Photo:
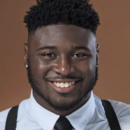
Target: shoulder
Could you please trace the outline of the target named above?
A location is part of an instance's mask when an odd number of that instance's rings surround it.
[[[112,105],[115,112],[117,116],[118,120],[120,123],[122,130],[126,130],[130,129],[130,105],[125,103],[111,100],[109,100]]]
[[[117,117],[120,117],[118,118],[126,116],[130,116],[130,105],[122,102],[111,100],[107,100],[110,102],[114,109],[116,113]]]
[[[26,110],[26,107],[28,105],[28,99],[23,100],[18,106],[18,113],[20,111],[20,114],[21,112]],[[11,110],[11,108],[9,108],[5,110],[0,112],[0,122],[2,122],[2,121],[6,121],[9,111]],[[13,108],[13,107],[12,107]]]
[[[0,113],[0,126],[1,130],[4,130],[6,121],[8,115],[8,111],[9,112],[11,108],[5,110],[1,112]]]
[[[107,102],[108,100],[111,104],[118,118],[120,118],[126,116],[130,116],[130,105],[119,101],[111,100],[108,99]],[[102,100],[98,97],[95,95],[94,94],[95,103],[98,110],[98,111],[102,111],[100,112],[104,111],[105,112],[103,107],[102,104]]]
[[[9,108],[5,110],[0,112],[0,130],[4,130],[7,118],[8,114],[11,109],[12,108]],[[18,110],[18,114],[17,121],[23,114],[24,113],[26,112],[26,108],[28,104],[28,99],[25,99],[27,100],[23,100],[19,105]]]
[[[5,110],[0,112],[0,122],[5,121],[7,117],[8,113],[9,112],[11,108],[9,108]]]
[[[125,103],[113,100],[108,100],[111,104],[115,112],[119,122],[122,130],[129,130],[130,128],[130,105]],[[100,112],[100,117],[102,114],[104,118],[105,117],[106,119],[105,112],[104,107],[103,107],[101,99],[95,95],[94,96],[96,107],[96,111],[97,109],[99,114]]]

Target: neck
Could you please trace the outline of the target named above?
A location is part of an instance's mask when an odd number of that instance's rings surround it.
[[[48,102],[47,102],[42,98],[35,92],[33,90],[33,95],[38,104],[45,108],[46,109],[52,112],[53,113],[58,114],[56,115],[66,116],[72,113],[85,104],[88,100],[90,98],[91,92],[88,93],[87,96],[82,99],[83,100],[79,102],[76,106],[77,107],[71,108],[73,109],[63,111],[57,110],[48,104]]]

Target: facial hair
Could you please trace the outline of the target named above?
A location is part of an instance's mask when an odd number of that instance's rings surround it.
[[[76,107],[78,103],[79,104],[81,101],[82,100],[84,99],[82,98],[86,98],[86,97],[90,91],[92,91],[98,79],[98,67],[96,67],[95,73],[95,77],[93,77],[93,78],[89,80],[89,86],[87,90],[86,90],[84,94],[80,93],[82,92],[80,90],[77,97],[78,97],[78,98],[72,102],[70,103],[66,102],[62,102],[58,103],[52,101],[49,96],[45,96],[40,90],[38,86],[38,84],[33,75],[31,69],[30,64],[29,64],[27,69],[28,79],[29,82],[33,90],[34,91],[44,100],[52,107],[57,110],[60,111],[65,111],[70,110]]]

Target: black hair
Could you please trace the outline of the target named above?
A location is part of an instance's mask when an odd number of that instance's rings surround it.
[[[59,24],[74,25],[91,30],[94,33],[96,33],[97,28],[100,23],[98,14],[97,13],[92,7],[92,5],[88,3],[88,0],[37,0],[37,4],[31,7],[29,11],[27,11],[27,15],[25,15],[24,19],[24,23],[26,23],[26,26],[28,30],[28,34],[29,33],[36,30],[39,27],[50,25]]]

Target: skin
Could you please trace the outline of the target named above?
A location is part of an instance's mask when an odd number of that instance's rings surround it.
[[[89,99],[91,90],[90,85],[91,80],[94,80],[95,77],[96,65],[98,61],[98,51],[99,49],[96,43],[96,38],[94,34],[90,30],[82,28],[77,26],[71,25],[62,25],[49,25],[44,27],[40,27],[30,34],[29,33],[28,42],[24,47],[25,48],[24,61],[25,65],[29,63],[29,68],[32,76],[35,83],[33,85],[39,90],[41,94],[34,91],[33,92],[34,97],[39,104],[43,107],[50,111],[59,115],[67,115],[78,109],[80,107]],[[54,90],[51,83],[53,81],[78,81],[80,82],[75,83],[74,89],[72,91],[65,93],[61,93]],[[51,105],[40,95],[42,95],[48,99],[50,99],[53,104],[60,105],[65,105],[63,104],[69,105],[76,101],[80,96],[81,98],[76,105],[72,106],[72,108],[64,110],[59,110],[55,108]]]

